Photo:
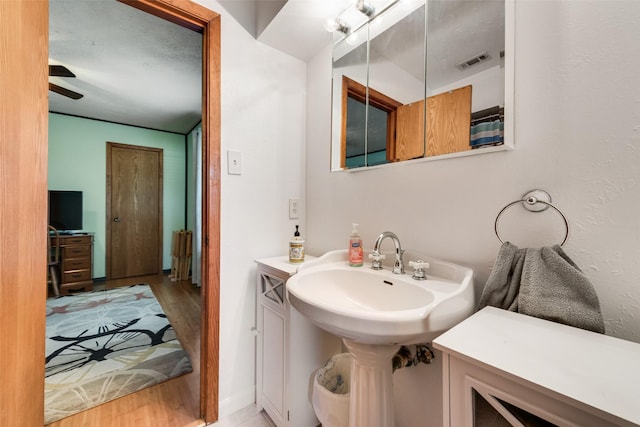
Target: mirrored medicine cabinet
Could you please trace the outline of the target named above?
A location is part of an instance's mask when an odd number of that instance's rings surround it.
[[[513,148],[513,126],[514,0],[390,0],[359,26],[334,34],[332,83],[331,171],[358,170],[406,161],[439,159],[486,153]]]

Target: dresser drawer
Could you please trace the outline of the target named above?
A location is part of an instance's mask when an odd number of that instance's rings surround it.
[[[78,258],[89,257],[91,253],[91,246],[71,246],[69,247],[65,247],[63,251],[63,256],[65,259]]]
[[[91,280],[91,270],[78,270],[74,271],[69,271],[62,274],[63,278],[62,282],[67,283]]]
[[[90,269],[91,265],[91,260],[88,256],[83,258],[78,258],[64,259],[62,262],[62,271],[79,270]]]
[[[65,237],[65,238],[61,240],[61,245],[65,246],[82,245],[90,245],[92,242],[92,236],[90,235],[78,235],[80,236]]]

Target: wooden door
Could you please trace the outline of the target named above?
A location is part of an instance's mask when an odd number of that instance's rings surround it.
[[[163,153],[162,149],[119,144],[107,142],[107,262],[107,279],[114,279],[162,273],[162,193]]]

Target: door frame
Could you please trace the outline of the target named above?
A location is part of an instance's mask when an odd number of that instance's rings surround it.
[[[0,89],[7,100],[0,108],[0,165],[3,170],[0,192],[0,232],[18,239],[4,238],[0,244],[0,331],[3,341],[11,344],[0,347],[0,365],[7,367],[0,390],[0,413],[6,425],[42,425],[44,421],[44,341],[46,317],[45,304],[47,290],[45,265],[46,245],[48,129],[48,0],[0,1],[0,45],[4,49],[0,59]],[[200,414],[208,424],[218,419],[219,345],[220,226],[220,15],[187,0],[137,0],[133,6],[203,33],[203,268],[200,385]]]
[[[221,172],[220,151],[221,125],[220,102],[221,90],[220,85],[221,63],[220,53],[221,35],[221,20],[219,14],[188,0],[118,0],[141,10],[203,34],[203,83],[202,126],[203,164],[202,279],[201,297],[202,301],[201,328],[200,414],[208,424],[218,420],[219,346],[220,244],[220,199],[221,189],[220,178]]]
[[[113,165],[112,160],[112,150],[115,148],[154,152],[160,153],[158,165],[159,166],[158,187],[158,227],[157,231],[156,262],[156,270],[157,274],[162,274],[163,268],[163,212],[164,208],[163,203],[163,178],[164,174],[163,167],[163,149],[159,148],[112,142],[107,141],[106,146],[106,280],[113,280],[112,265],[112,193],[113,189],[112,182],[113,177],[112,170]]]
[[[0,199],[0,233],[4,238],[0,240],[0,334],[3,344],[0,348],[0,364],[4,368],[0,390],[0,413],[3,425],[44,425],[44,403],[45,305],[47,289],[46,260],[47,242],[47,216],[48,96],[48,2],[22,0],[18,1],[0,1],[0,90],[2,97],[0,108],[0,166],[1,172]]]

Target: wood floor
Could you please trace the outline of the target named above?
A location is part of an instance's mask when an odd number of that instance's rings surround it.
[[[166,276],[154,275],[99,283],[95,286],[96,290],[140,283],[146,283],[150,285],[174,329],[179,340],[192,359],[193,372],[151,387],[55,422],[48,426],[53,427],[193,427],[205,424],[199,419],[200,320],[201,307],[200,289],[188,281],[173,282]]]

